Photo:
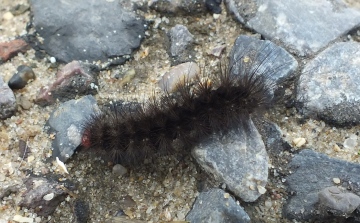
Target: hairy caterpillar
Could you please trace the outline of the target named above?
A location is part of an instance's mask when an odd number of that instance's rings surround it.
[[[159,98],[151,98],[145,104],[134,109],[114,107],[93,115],[84,125],[84,133],[82,139],[82,147],[102,150],[109,154],[114,162],[129,165],[137,164],[148,157],[173,153],[179,151],[189,151],[193,146],[213,133],[225,132],[234,126],[238,126],[242,121],[246,120],[253,114],[263,110],[271,105],[273,97],[273,87],[274,83],[269,77],[274,71],[262,66],[271,55],[262,55],[260,62],[254,62],[258,54],[253,55],[241,55],[224,69],[220,68],[218,74],[213,77],[202,80],[197,76],[195,85],[191,85],[188,79],[179,84],[175,93],[167,93]]]

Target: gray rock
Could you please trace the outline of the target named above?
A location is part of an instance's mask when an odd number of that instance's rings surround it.
[[[217,180],[217,181],[224,182],[231,191],[243,200],[247,202],[253,202],[264,192],[268,177],[268,165],[269,159],[262,139],[251,119],[247,120],[244,120],[239,127],[222,136],[216,135],[211,136],[210,139],[196,146],[192,152],[193,155],[202,168],[203,168]]]
[[[342,126],[360,124],[360,87],[359,89],[360,77],[358,74],[360,73],[360,44],[355,42],[347,42],[345,43],[337,43],[322,52],[305,67],[299,80],[297,90],[297,100],[302,104],[301,111],[307,117],[320,118],[330,123]]]
[[[319,199],[319,204],[321,208],[322,206],[322,212],[330,212],[336,216],[342,216],[349,217],[355,210],[357,208],[360,206],[360,197],[354,194],[355,193],[348,192],[345,188],[334,186],[330,187],[325,188],[318,193]]]
[[[97,77],[98,71],[97,67],[91,64],[77,61],[73,61],[67,64],[60,70],[56,74],[56,79],[53,83],[48,86],[41,88],[39,94],[36,99],[35,102],[40,105],[43,106],[49,105],[55,103],[56,99],[63,102],[68,100],[73,99],[77,96],[80,96],[90,94],[97,94]]]
[[[11,117],[15,112],[17,108],[17,106],[15,96],[13,92],[6,83],[5,84],[1,76],[0,77],[0,119],[5,119]]]
[[[42,177],[30,177],[24,181],[27,189],[22,196],[23,197],[18,206],[34,209],[37,214],[41,216],[48,216],[52,214],[55,210],[58,205],[63,201],[64,201],[67,194],[68,193],[61,188],[62,185],[55,181]]]
[[[186,220],[195,223],[220,223],[218,222],[227,223],[245,223],[250,222],[250,218],[241,206],[237,204],[235,200],[231,196],[220,189],[212,189],[209,191],[200,193],[195,202],[192,209],[186,217]]]
[[[118,1],[90,1],[84,0],[63,2],[65,1],[50,0],[48,1],[30,0],[31,8],[34,16],[33,21],[35,28],[39,34],[44,40],[40,45],[47,53],[63,62],[69,62],[73,60],[104,61],[113,58],[112,63],[124,63],[129,56],[140,46],[140,42],[144,38],[145,30],[144,20],[138,17],[132,12],[126,11]]]
[[[172,57],[173,61],[173,65],[178,64],[184,62],[191,61],[191,58],[193,58],[194,54],[192,45],[194,36],[188,31],[187,27],[178,24],[174,27],[171,28],[169,34],[171,46],[170,44],[170,56]]]
[[[225,0],[228,9],[235,17],[239,21],[269,39],[278,39],[288,47],[295,51],[296,54],[303,56],[311,54],[321,49],[337,38],[347,33],[354,28],[360,25],[360,11],[355,8],[351,8],[342,1],[338,0],[333,1],[321,0],[316,1],[310,0],[296,1],[298,0],[277,1],[255,0],[250,1],[244,0]]]
[[[257,39],[256,38],[242,35],[240,35],[236,40],[233,47],[229,57],[230,57],[229,67],[232,69],[232,73],[239,75],[243,74],[244,72],[248,72],[266,76],[270,82],[281,84],[285,80],[291,77],[291,75],[297,68],[298,64],[295,58],[286,51],[280,47],[269,41],[265,41]]]
[[[20,65],[17,69],[17,71],[11,78],[8,83],[8,84],[11,89],[21,89],[25,87],[28,82],[29,81],[35,79],[35,74],[30,66]]]
[[[125,167],[120,164],[117,164],[113,166],[112,173],[117,176],[121,176],[125,175],[128,171]]]
[[[88,95],[77,100],[71,100],[66,102],[62,104],[54,111],[52,113],[47,123],[50,127],[49,133],[56,133],[55,138],[52,143],[53,150],[52,154],[54,158],[59,157],[60,160],[64,162],[70,157],[71,157],[77,147],[80,145],[82,137],[83,131],[82,127],[85,121],[95,112],[99,112],[99,108],[97,106],[96,101],[93,96]]]
[[[354,188],[351,192],[359,196],[360,192],[359,187],[353,184],[360,184],[360,165],[327,157],[326,155],[318,153],[308,149],[306,149],[295,155],[295,156],[290,163],[290,169],[293,173],[286,178],[286,181],[289,187],[290,193],[294,195],[286,202],[284,209],[284,214],[287,218],[299,220],[309,220],[313,219],[331,217],[332,214],[316,206],[319,201],[319,192],[326,188],[334,186],[333,178],[338,178],[341,180],[343,187]],[[353,206],[357,206],[357,201],[351,201]],[[324,200],[320,203],[324,204]]]

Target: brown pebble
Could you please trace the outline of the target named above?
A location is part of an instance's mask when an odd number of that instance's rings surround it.
[[[16,55],[20,52],[25,53],[29,48],[29,46],[24,40],[20,39],[17,39],[7,42],[0,43],[0,64],[7,61],[8,60]]]

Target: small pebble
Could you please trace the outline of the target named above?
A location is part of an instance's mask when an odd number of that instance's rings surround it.
[[[35,75],[31,67],[23,65],[20,65],[17,69],[17,71],[11,78],[8,83],[8,84],[11,89],[20,89],[24,88],[29,81],[35,79]]]
[[[200,69],[198,65],[196,63],[192,62],[188,62],[181,64],[171,67],[170,69],[162,78],[158,83],[160,88],[161,88],[165,91],[170,92],[174,92],[179,84],[180,84],[185,80],[190,80],[200,73]]]
[[[3,14],[3,19],[6,20],[11,20],[14,16],[11,12],[7,12]]]
[[[333,182],[336,184],[340,184],[340,182],[341,182],[339,178],[333,178]]]
[[[54,57],[50,57],[50,62],[52,63],[56,63],[56,58]]]
[[[358,145],[357,140],[357,136],[354,134],[353,134],[348,137],[350,138],[345,139],[344,143],[344,147],[347,149],[351,149],[356,147]]]
[[[21,107],[25,110],[27,110],[31,108],[32,107],[32,103],[25,97],[24,96],[20,96],[18,100],[20,101],[18,102]]]
[[[264,186],[258,185],[257,188],[259,193],[261,194],[265,194],[266,192],[266,188],[262,187]]]
[[[115,164],[117,165],[114,165],[112,172],[114,175],[121,176],[125,175],[127,173],[127,169],[123,166],[119,164]]]
[[[270,200],[266,200],[265,203],[265,207],[270,208],[272,207],[272,201]]]
[[[341,151],[341,148],[336,144],[334,144],[333,149],[334,151],[339,152]]]
[[[24,217],[20,215],[16,215],[13,217],[13,221],[20,222],[28,223],[32,223],[34,219],[32,218]]]
[[[306,139],[304,138],[295,138],[294,140],[293,138],[293,143],[296,147],[300,147],[304,145],[306,143]]]
[[[27,158],[27,162],[30,163],[35,160],[35,158],[32,154],[32,156],[30,156]]]
[[[49,201],[53,199],[54,197],[54,193],[50,193],[44,196],[43,197],[44,200]]]

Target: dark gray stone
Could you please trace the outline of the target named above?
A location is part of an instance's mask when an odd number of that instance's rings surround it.
[[[221,6],[220,6],[222,2],[222,0],[205,0],[205,2],[207,9],[211,12],[215,14],[221,14]]]
[[[351,8],[342,1],[338,0],[331,1],[325,0],[320,0],[316,1],[310,0],[306,0],[300,1],[296,0],[278,1],[256,0],[225,0],[228,9],[238,21],[244,24],[269,39],[275,39],[279,40],[294,51],[297,55],[304,56],[316,52],[327,45],[332,41],[360,25],[360,11],[355,8]]]
[[[351,192],[358,196],[360,195],[359,185],[360,183],[360,165],[344,161],[331,158],[323,154],[317,153],[309,149],[305,149],[295,156],[290,163],[289,168],[293,173],[286,178],[286,181],[289,187],[290,194],[293,194],[284,206],[284,214],[287,218],[301,220],[325,219],[333,216],[333,213],[329,212],[328,213],[329,207],[324,211],[323,207],[318,208],[319,197],[319,193],[326,188],[334,186],[333,178],[339,178],[342,183],[338,186],[343,186],[350,189],[349,193]],[[357,201],[352,203],[353,207],[357,205]],[[346,217],[349,216],[348,212]],[[324,204],[323,200],[321,203]]]
[[[18,206],[34,209],[37,214],[41,216],[48,216],[52,214],[60,203],[66,199],[67,192],[61,188],[62,185],[55,181],[42,177],[30,177],[25,180],[25,184],[27,189],[22,196],[23,197]]]
[[[8,83],[8,84],[11,89],[21,89],[25,87],[28,82],[28,81],[32,80],[36,78],[34,73],[31,67],[23,65],[20,65],[17,69],[17,71],[11,78]]]
[[[346,42],[344,43],[337,43],[325,50],[309,63],[305,67],[299,80],[297,90],[297,99],[302,106],[300,111],[307,117],[320,118],[332,124],[344,126],[349,125],[360,124],[360,90],[359,86],[360,80],[360,44],[355,42]]]
[[[193,42],[193,35],[188,31],[187,27],[186,27],[182,25],[175,25],[177,26],[171,28],[169,33],[170,41],[170,57],[171,55],[173,61],[173,65],[185,62],[192,61],[191,57],[192,58],[194,58],[194,53],[192,44]]]
[[[264,192],[268,177],[268,165],[269,159],[262,139],[251,119],[247,120],[244,120],[239,127],[222,136],[216,135],[211,136],[210,139],[196,146],[192,152],[193,155],[202,168],[203,168],[218,181],[224,182],[231,191],[243,200],[247,202],[253,202]]]
[[[163,14],[182,15],[187,15],[187,16],[192,14],[205,13],[206,9],[205,0],[178,0],[174,1],[170,0],[153,0],[149,2],[149,8],[155,10]]]
[[[0,77],[0,119],[6,119],[12,116],[15,112],[17,108],[17,106],[15,96],[13,92],[6,83],[5,84],[1,76]]]
[[[47,1],[35,0],[30,0],[31,8],[34,16],[33,21],[36,30],[43,39],[43,44],[39,44],[47,53],[63,62],[69,62],[73,60],[104,61],[110,59],[114,59],[111,63],[123,63],[140,45],[141,41],[144,37],[146,27],[143,19],[138,17],[132,12],[126,11],[118,1],[89,1],[85,0],[71,1],[63,1],[51,0]]]
[[[99,71],[98,71],[97,67],[91,64],[77,61],[73,61],[69,63],[56,73],[56,79],[53,83],[48,86],[41,88],[39,94],[36,99],[35,102],[40,105],[43,106],[49,105],[55,103],[57,99],[62,102],[73,99],[77,96],[80,96],[90,94],[96,94],[98,86],[97,77]]]
[[[65,162],[69,157],[71,157],[77,147],[80,145],[82,137],[83,131],[82,127],[86,120],[95,112],[99,112],[99,109],[93,96],[88,95],[77,100],[71,100],[66,102],[62,104],[54,111],[52,113],[47,123],[50,127],[49,133],[56,133],[55,138],[52,143],[53,150],[52,154],[54,158],[58,157],[61,161]]]
[[[73,207],[74,216],[76,221],[76,223],[87,223],[90,215],[90,211],[88,203],[80,199],[76,199],[74,202]]]
[[[260,40],[253,37],[246,36],[240,35],[236,40],[233,47],[229,57],[230,57],[229,67],[232,69],[231,72],[238,75],[241,75],[245,72],[255,73],[259,75],[264,75],[269,81],[270,86],[275,83],[280,84],[285,80],[291,77],[291,76],[297,68],[298,64],[295,58],[286,51],[272,42]]]
[[[235,200],[231,196],[220,189],[212,189],[209,191],[200,193],[195,202],[192,209],[186,217],[186,220],[195,223],[246,223],[250,222],[250,218],[241,206],[237,204]]]

